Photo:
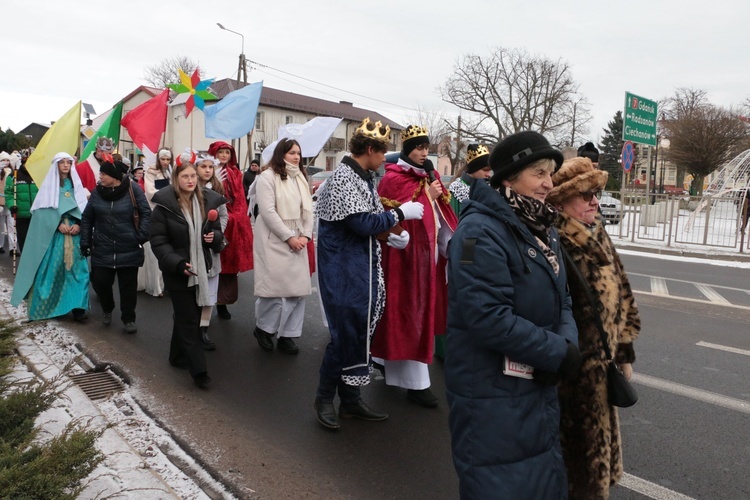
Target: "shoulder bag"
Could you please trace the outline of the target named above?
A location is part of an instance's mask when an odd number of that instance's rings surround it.
[[[594,322],[600,334],[605,354],[608,361],[607,370],[607,387],[608,401],[610,405],[620,407],[629,407],[634,405],[638,400],[637,392],[627,379],[618,365],[612,356],[607,339],[607,335],[603,327],[597,305],[589,286],[582,274],[570,257],[561,244],[560,248],[566,263],[566,269],[573,272],[576,276],[588,301],[591,305]]]
[[[140,216],[132,187],[132,183],[129,183],[129,193],[130,197],[133,207],[133,220],[136,231],[140,231]]]

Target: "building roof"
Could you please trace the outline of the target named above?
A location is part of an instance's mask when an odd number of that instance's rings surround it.
[[[260,104],[265,106],[296,111],[322,116],[332,116],[354,121],[361,121],[367,117],[374,121],[379,121],[395,130],[404,130],[403,126],[376,112],[356,107],[350,102],[345,101],[335,102],[271,88],[264,86],[261,95]],[[235,90],[248,85],[231,79],[222,79],[212,83],[210,87],[211,91],[220,98]]]

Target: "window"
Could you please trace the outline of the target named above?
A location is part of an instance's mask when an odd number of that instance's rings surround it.
[[[293,123],[293,116],[291,115],[286,115],[285,120],[285,124],[288,124]]]
[[[336,157],[334,156],[327,156],[326,159],[326,170],[333,170],[336,166]]]
[[[260,131],[264,130],[263,127],[263,118],[264,114],[262,112],[258,112],[256,115],[255,128],[256,130]]]

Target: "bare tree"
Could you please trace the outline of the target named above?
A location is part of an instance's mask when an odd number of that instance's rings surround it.
[[[431,147],[438,156],[444,156],[449,158],[453,170],[460,161],[461,153],[461,149],[464,145],[459,142],[455,133],[457,127],[450,117],[443,111],[435,108],[426,108],[418,105],[416,113],[410,114],[406,117],[410,124],[420,125],[427,128]]]
[[[492,50],[488,57],[469,54],[462,57],[454,66],[454,72],[439,89],[442,99],[470,113],[463,117],[462,135],[480,142],[493,144],[509,134],[525,130],[534,130],[549,136],[557,144],[566,144],[585,132],[586,124],[592,119],[585,98],[578,93],[579,85],[573,80],[569,66],[561,60],[554,61],[541,57],[529,55],[525,50],[501,48]]]
[[[667,101],[666,116],[663,121],[664,131],[670,140],[670,146],[666,153],[669,160],[682,170],[693,175],[692,187],[696,193],[702,193],[703,178],[716,170],[736,155],[748,141],[748,127],[739,117],[738,113],[732,109],[714,105],[708,102],[706,91],[682,88],[677,90],[674,96]]]
[[[195,70],[199,68],[199,63],[186,56],[174,56],[163,60],[157,64],[146,68],[143,79],[148,85],[158,88],[166,88],[168,84],[175,84],[180,83],[178,68],[182,69],[186,74],[191,75]],[[198,72],[202,75],[204,73]]]

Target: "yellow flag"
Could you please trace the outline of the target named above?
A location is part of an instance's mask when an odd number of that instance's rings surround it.
[[[37,186],[41,185],[50,167],[52,160],[57,153],[65,152],[73,156],[79,146],[81,122],[81,100],[52,125],[42,138],[35,149],[26,162],[26,168]]]

